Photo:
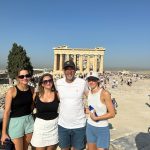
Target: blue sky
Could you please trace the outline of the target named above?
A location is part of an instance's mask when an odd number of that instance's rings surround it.
[[[32,64],[35,68],[39,67],[46,68],[50,68],[53,64],[53,48],[62,45],[67,45],[72,48],[89,48],[102,47],[106,48],[104,59],[105,69],[117,67],[126,68],[150,69],[150,0],[0,0],[0,69],[6,67],[7,63],[7,57],[11,48],[13,43],[15,42],[19,45],[23,46],[31,60]]]

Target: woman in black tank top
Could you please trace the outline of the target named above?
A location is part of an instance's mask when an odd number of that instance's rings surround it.
[[[51,74],[45,73],[47,74],[42,75],[39,81],[39,92],[34,94],[34,99],[37,112],[36,113],[36,117],[34,125],[34,130],[33,135],[31,141],[31,143],[34,147],[39,148],[42,150],[49,149],[55,150],[57,148],[58,140],[58,126],[57,122],[58,118],[58,113],[59,99],[58,99],[54,84],[53,78]]]
[[[3,118],[3,124],[1,141],[3,145],[6,139],[10,139],[13,141],[15,148],[15,150],[27,150],[32,136],[33,129],[33,125],[34,121],[32,116],[31,113],[31,107],[33,103],[33,94],[34,89],[29,86],[28,84],[31,78],[31,75],[30,75],[28,70],[24,69],[22,69],[18,71],[18,74],[16,78],[18,81],[17,85],[9,89],[6,95],[5,102],[5,108]]]

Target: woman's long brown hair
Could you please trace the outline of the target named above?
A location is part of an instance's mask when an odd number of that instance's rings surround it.
[[[43,78],[47,76],[49,76],[53,81],[52,85],[53,83],[51,90],[52,91],[54,91],[55,93],[56,89],[54,83],[53,76],[51,74],[47,73],[46,73],[42,75],[39,80],[39,93],[37,93],[41,96],[43,96],[44,92],[44,89],[42,85],[43,81]]]

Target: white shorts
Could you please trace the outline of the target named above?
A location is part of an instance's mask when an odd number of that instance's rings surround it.
[[[44,147],[57,144],[58,142],[58,118],[51,120],[45,120],[38,118],[35,119],[35,120],[33,133],[31,141],[31,144],[35,147]]]

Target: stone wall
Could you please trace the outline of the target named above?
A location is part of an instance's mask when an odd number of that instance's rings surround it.
[[[4,109],[5,95],[9,87],[10,89],[11,85],[7,84],[0,84],[0,109]]]

